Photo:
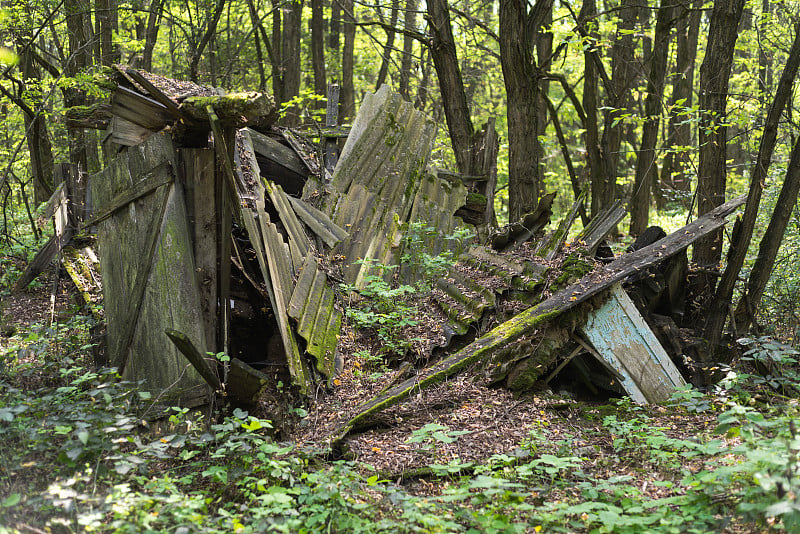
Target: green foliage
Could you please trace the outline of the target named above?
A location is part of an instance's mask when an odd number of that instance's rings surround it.
[[[409,223],[402,238],[403,253],[401,257],[402,263],[409,266],[412,274],[420,277],[420,289],[427,289],[432,281],[444,275],[463,251],[466,245],[475,235],[471,229],[464,227],[458,228],[451,234],[441,237],[438,229],[425,223],[417,221]],[[441,246],[439,241],[450,242],[450,246],[436,254],[431,253],[435,247]]]
[[[413,318],[418,314],[415,306],[407,303],[403,298],[416,292],[412,286],[404,285],[393,287],[384,279],[385,274],[396,268],[395,266],[386,266],[367,260],[360,260],[356,263],[369,265],[375,271],[365,275],[363,289],[357,290],[362,298],[357,305],[348,307],[345,312],[356,328],[374,330],[382,343],[382,353],[390,355],[403,356],[415,340],[403,336],[404,328],[415,326],[418,322]],[[340,288],[344,291],[351,292],[357,291],[354,286],[342,284]]]

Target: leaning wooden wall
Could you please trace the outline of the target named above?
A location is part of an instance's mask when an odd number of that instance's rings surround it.
[[[202,355],[208,348],[197,274],[183,186],[177,178],[177,162],[173,145],[168,134],[156,134],[141,144],[124,149],[106,169],[91,178],[101,266],[103,278],[109,362],[119,368],[124,379],[144,381],[143,387],[167,403],[179,403],[185,406],[197,405],[208,399],[209,388],[165,334],[166,328],[180,331],[194,342]]]

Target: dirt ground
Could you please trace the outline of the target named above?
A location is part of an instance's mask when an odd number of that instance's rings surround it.
[[[546,390],[517,397],[506,389],[485,387],[479,374],[468,370],[437,386],[418,393],[405,402],[384,411],[370,425],[347,438],[344,447],[347,457],[371,465],[384,478],[404,482],[412,492],[435,494],[438,482],[427,476],[426,467],[432,463],[444,464],[454,460],[478,464],[497,454],[520,457],[534,452],[584,457],[583,469],[596,477],[624,474],[634,478],[630,482],[651,498],[665,497],[670,490],[653,482],[679,474],[662,473],[637,465],[637,458],[619,458],[612,444],[613,437],[602,426],[602,418],[616,409],[603,403],[581,401]],[[354,343],[345,358],[345,368],[329,389],[320,388],[306,406],[307,416],[299,420],[289,436],[300,448],[323,449],[341,425],[355,414],[360,404],[389,386],[394,380],[394,371],[378,372],[352,352],[359,347]],[[48,324],[52,318],[64,321],[75,308],[74,289],[63,276],[54,287],[54,271],[50,270],[41,276],[36,288],[3,298],[5,335],[0,335],[0,350],[7,349],[10,343],[8,329],[23,331],[33,323]],[[671,437],[685,439],[709,432],[713,428],[715,416],[707,414],[691,414],[658,406],[641,408],[651,425],[660,428]],[[433,448],[409,441],[414,432],[431,422],[446,426],[449,432],[461,433],[453,443],[439,443]],[[702,469],[700,463],[689,469]]]

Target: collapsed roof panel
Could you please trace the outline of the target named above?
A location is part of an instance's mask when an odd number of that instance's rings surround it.
[[[403,224],[419,220],[434,226],[442,233],[450,232],[459,220],[452,215],[464,202],[467,190],[461,185],[454,185],[425,172],[437,130],[432,120],[384,85],[380,90],[365,97],[339,159],[330,183],[320,192],[319,184],[308,182],[302,198],[309,200],[322,196],[320,209],[350,234],[333,249],[334,254],[344,256],[348,265],[344,270],[345,281],[358,286],[369,269],[368,264],[355,263],[361,259],[373,260],[391,266],[399,262],[398,252]]]

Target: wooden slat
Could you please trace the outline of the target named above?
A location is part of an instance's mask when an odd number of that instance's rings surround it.
[[[288,147],[277,141],[259,132],[248,128],[247,130],[252,140],[254,150],[258,154],[300,175],[305,176],[309,173],[308,169],[301,159],[292,148]]]
[[[166,107],[155,100],[150,98],[124,86],[118,86],[112,97],[112,113],[135,124],[152,131],[159,131],[165,127],[170,119],[170,115]]]
[[[285,250],[285,246],[274,224],[269,223],[262,219],[260,223],[262,235],[264,236],[264,244],[275,300],[275,307],[273,311],[277,320],[286,353],[288,367],[294,383],[302,394],[306,394],[310,385],[310,379],[305,362],[300,354],[298,345],[288,319],[287,310],[291,294],[291,280],[288,276],[290,269],[290,259]]]
[[[215,193],[215,175],[214,152],[208,149],[184,149],[180,151],[190,224],[193,236],[193,246],[202,313],[207,346],[211,350],[217,352],[219,348],[216,331],[218,304],[217,236],[219,230],[216,217],[217,211],[217,197]]]
[[[151,136],[154,132],[119,116],[115,115],[111,118],[110,126],[111,138],[111,142],[124,146],[135,146],[141,144]]]
[[[166,329],[165,333],[178,349],[187,359],[198,372],[203,379],[215,390],[221,389],[221,383],[216,373],[206,361],[206,357],[199,352],[189,338],[183,333],[176,330]]]
[[[328,215],[312,206],[308,203],[300,199],[287,195],[289,201],[296,214],[306,225],[330,247],[334,246],[341,241],[348,237],[348,232],[333,222]]]
[[[152,84],[149,80],[136,70],[130,67],[124,66],[117,66],[118,70],[122,70],[134,81],[147,91],[152,98],[164,106],[169,114],[178,119],[183,118],[176,103],[170,98]]]
[[[95,225],[111,216],[116,212],[131,203],[153,192],[159,188],[172,182],[174,178],[168,163],[165,162],[146,174],[129,188],[123,190],[113,198],[107,201],[102,209],[96,210],[95,215],[81,226],[81,230]]]
[[[676,388],[685,385],[685,381],[636,308],[619,283],[611,287],[609,298],[598,308],[591,311],[582,331],[598,352],[602,363],[619,379],[624,389],[635,402],[642,404],[663,402],[669,399]]]

